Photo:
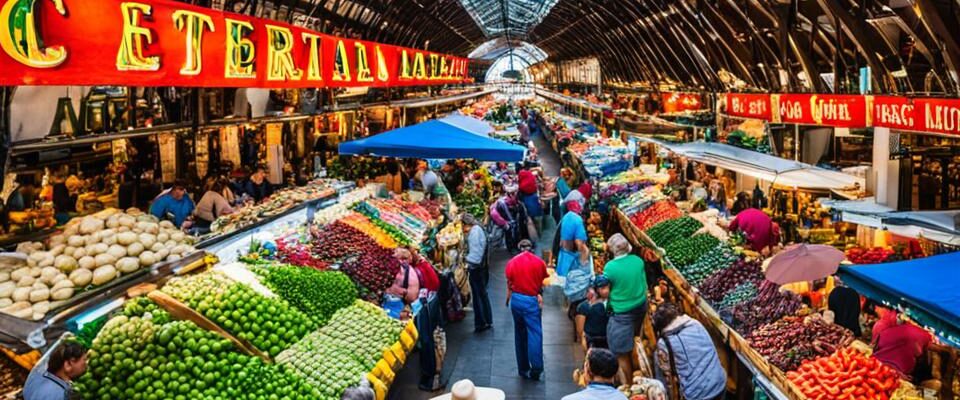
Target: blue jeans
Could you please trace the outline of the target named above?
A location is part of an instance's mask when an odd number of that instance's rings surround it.
[[[512,293],[510,305],[514,321],[515,339],[515,349],[518,366],[518,370],[521,375],[537,378],[544,370],[543,353],[543,334],[541,317],[542,311],[535,296],[529,296],[517,293]]]
[[[471,264],[469,267],[469,279],[473,308],[475,323],[475,329],[479,329],[492,324],[492,309],[484,280],[488,275],[487,268]]]

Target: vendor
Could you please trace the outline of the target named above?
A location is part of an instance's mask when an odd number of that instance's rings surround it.
[[[464,183],[464,172],[457,164],[455,160],[448,160],[441,169],[442,180],[447,190],[454,194],[459,193],[462,191]]]
[[[439,179],[435,172],[431,170],[426,162],[422,162],[418,164],[418,170],[417,177],[422,187],[425,196],[429,199],[433,199]]]
[[[184,222],[194,213],[195,206],[189,195],[186,192],[185,184],[181,181],[175,181],[173,185],[166,193],[162,194],[156,198],[150,208],[150,213],[160,219],[172,221],[178,227],[182,227]]]
[[[77,195],[74,189],[79,187],[79,179],[74,176],[64,179],[61,177],[55,177],[54,180],[52,198],[54,204],[55,214],[58,225],[66,223],[76,212]]]
[[[67,400],[72,398],[72,380],[82,376],[87,370],[87,352],[82,345],[74,341],[64,341],[52,351],[47,361],[39,363],[30,374],[24,386],[23,393],[23,400]]]
[[[730,231],[738,231],[742,232],[753,250],[759,252],[768,252],[779,243],[779,229],[777,229],[769,216],[761,210],[753,208],[749,208],[737,214],[733,221],[731,221],[728,227]]]
[[[883,326],[879,329],[875,328],[873,334],[875,338],[873,357],[887,365],[895,369],[908,379],[914,377],[919,360],[926,352],[927,347],[932,343],[931,335],[923,329],[901,318],[897,318],[897,314],[893,311],[888,311],[888,315],[897,320],[895,324]]]
[[[264,199],[271,196],[273,193],[273,188],[269,181],[266,180],[266,170],[262,167],[258,167],[245,184],[244,192],[251,197],[258,203]]]
[[[31,179],[27,179],[21,176],[17,181],[18,186],[11,192],[7,199],[6,205],[7,211],[24,211],[33,208],[38,197],[36,189]]]
[[[235,211],[223,194],[225,187],[224,182],[215,178],[208,179],[207,190],[196,205],[195,213],[197,218],[196,221],[199,228],[209,230],[211,224],[220,216],[230,214]]]

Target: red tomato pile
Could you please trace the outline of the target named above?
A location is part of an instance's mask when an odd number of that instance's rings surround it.
[[[654,204],[642,211],[637,213],[630,217],[635,226],[644,231],[664,221],[678,218],[682,216],[682,213],[672,201],[661,201]]]
[[[858,265],[863,264],[876,264],[886,262],[894,253],[894,251],[883,247],[874,247],[869,249],[865,249],[860,247],[855,247],[847,250],[846,255],[847,259],[851,262]]]
[[[896,371],[873,358],[868,357],[853,348],[846,348],[836,352],[829,356],[810,361],[804,362],[797,371],[788,372],[787,376],[803,393],[807,397],[814,400],[876,399],[881,400],[887,400],[890,396],[899,386],[899,377]]]

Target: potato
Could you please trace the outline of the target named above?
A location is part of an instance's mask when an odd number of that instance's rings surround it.
[[[117,234],[117,242],[119,245],[126,246],[134,242],[138,239],[138,235],[132,232],[123,232]]]
[[[45,315],[50,309],[50,302],[48,301],[42,301],[32,305],[33,313]]]
[[[56,257],[54,265],[54,269],[68,273],[72,271],[78,267],[77,259],[72,256],[66,255],[61,255]]]
[[[9,298],[0,298],[0,308],[4,308],[8,307],[13,304],[13,300]]]
[[[120,226],[120,227],[124,227],[130,229],[131,229],[135,226],[136,222],[136,218],[132,216],[128,215],[122,215],[121,217],[120,215],[118,222]]]
[[[132,257],[138,257],[140,253],[141,253],[145,250],[144,245],[138,242],[135,242],[126,247],[126,255]]]
[[[100,232],[100,235],[101,241],[105,238],[113,236],[115,236],[117,232],[116,231],[115,229],[104,229],[104,230]]]
[[[23,267],[13,271],[10,276],[10,279],[13,281],[18,282],[25,276],[31,275],[31,267]]]
[[[118,259],[127,255],[127,250],[125,246],[118,244],[109,246],[108,252],[106,253]]]
[[[82,219],[80,223],[79,232],[82,234],[90,234],[98,231],[104,229],[104,221],[93,216],[87,216]]]
[[[71,255],[74,259],[78,259],[83,257],[87,255],[88,251],[86,247],[80,247],[82,248],[77,248]],[[95,244],[94,246],[90,246],[91,248],[95,247]]]
[[[159,262],[164,261],[170,253],[168,252],[170,251],[165,248],[161,248],[160,250],[156,251],[155,252],[156,261]]]
[[[14,302],[28,301],[31,291],[32,293],[32,287],[18,287],[14,292],[11,297]]]
[[[63,248],[62,254],[74,254],[76,251],[77,247],[67,245],[64,249]]]
[[[103,253],[105,254],[100,254],[95,257],[95,263],[98,268],[105,265],[112,265],[116,262],[117,258],[109,254]]]
[[[88,234],[85,238],[85,245],[89,245],[99,243],[101,240],[101,235],[99,231]]]
[[[161,250],[165,249],[165,247],[164,243],[158,242],[151,246],[149,250],[154,251],[152,252],[157,252]]]
[[[160,228],[165,229],[176,229],[175,225],[172,222],[168,221],[164,220],[166,221],[160,221],[159,224]]]
[[[74,247],[81,247],[85,245],[85,237],[80,235],[73,235],[68,237],[67,242],[68,245]]]
[[[38,279],[32,276],[28,275],[23,277],[17,282],[17,286],[20,287],[31,287],[37,280]]]
[[[175,232],[170,235],[171,239],[179,243],[183,242],[185,238],[185,234],[182,232],[178,231],[176,232]]]
[[[58,234],[50,237],[49,242],[49,246],[65,245],[67,243],[67,239],[64,235],[60,234]]]
[[[97,243],[99,244],[92,245],[88,251],[86,255],[95,256],[102,254],[107,253],[109,249],[109,245],[105,243]]]
[[[105,226],[109,228],[117,228],[119,225],[119,219],[121,215],[122,214],[114,214],[107,218],[105,222]]]
[[[0,283],[11,281],[10,274],[10,272],[4,271],[0,271]]]
[[[35,303],[48,300],[50,299],[50,290],[46,288],[40,289],[35,289],[29,293],[29,300],[31,303]]]
[[[145,249],[150,249],[156,242],[156,235],[149,233],[141,233],[138,238],[139,243],[142,244]]]
[[[174,246],[170,251],[171,254],[184,255],[189,247],[186,245],[181,244]]]
[[[172,262],[177,261],[181,259],[181,256],[176,254],[170,254],[166,259],[166,261],[168,261]]]
[[[48,252],[43,252],[44,256],[44,257],[41,261],[37,263],[37,267],[41,268],[46,266],[50,266],[54,265],[55,259],[53,255]]]
[[[145,267],[150,266],[157,262],[156,258],[155,253],[149,250],[146,250],[139,254],[138,258],[140,265]]]
[[[21,300],[14,303],[1,310],[0,311],[11,315],[18,318],[24,318],[22,319],[30,318],[33,314],[32,304],[25,300]]]
[[[59,245],[54,245],[50,248],[49,252],[55,257],[61,255],[59,254],[63,254],[63,250],[67,247],[63,244],[57,244]]]
[[[16,283],[11,281],[0,284],[0,298],[8,298],[12,296],[17,287]]]
[[[93,278],[92,283],[95,285],[101,285],[106,283],[116,278],[117,276],[117,272],[116,268],[112,265],[102,265],[97,268],[93,273]]]
[[[61,274],[61,270],[57,268],[53,267],[46,267],[42,269],[40,280],[48,284],[48,285],[52,285],[55,283],[55,279]],[[68,270],[64,272],[69,272]]]
[[[114,234],[109,236],[105,236],[101,235],[101,243],[107,245],[112,245],[117,243],[117,236],[115,232],[114,233]]]
[[[93,274],[91,269],[86,269],[82,268],[73,271],[69,276],[69,280],[73,283],[75,287],[83,287],[89,284],[92,280]]]
[[[134,257],[125,257],[117,260],[116,266],[119,271],[123,273],[130,273],[135,271],[140,268],[140,263],[138,258]]]
[[[72,224],[68,223],[62,234],[69,238],[69,237],[77,235],[79,232],[78,228],[78,224],[74,223]],[[74,220],[69,221],[73,223]]]
[[[65,300],[70,298],[73,294],[75,289],[72,282],[69,280],[64,280],[55,285],[51,290],[51,298],[54,300]]]
[[[78,266],[81,268],[89,269],[91,270],[95,268],[96,264],[94,257],[88,256],[87,256],[80,258],[78,261]]]
[[[156,242],[163,243],[169,240],[170,239],[169,234],[164,232],[161,232],[156,235]]]
[[[179,244],[178,242],[171,239],[164,243],[165,247],[169,248],[171,249]]]

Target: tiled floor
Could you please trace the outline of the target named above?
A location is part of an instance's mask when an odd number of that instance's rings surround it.
[[[473,333],[473,316],[469,311],[466,320],[447,325],[448,349],[442,375],[450,385],[460,379],[469,379],[479,386],[490,386],[505,390],[508,399],[541,400],[558,400],[565,395],[579,390],[572,380],[572,370],[582,365],[584,354],[580,347],[573,342],[573,324],[567,318],[561,289],[553,287],[547,289],[545,296],[543,319],[545,372],[539,383],[519,378],[514,351],[513,322],[509,309],[505,307],[506,281],[503,272],[509,256],[504,249],[497,249],[492,253],[490,277],[488,289],[493,309],[494,329],[477,334]],[[398,373],[388,398],[392,400],[411,400],[428,399],[441,393],[429,393],[418,390],[417,385],[419,374],[419,353],[413,353],[407,361],[405,368]],[[547,142],[539,137],[535,141],[541,155],[541,162],[548,176],[556,176],[559,171],[559,159]],[[541,239],[542,245],[550,245],[556,225],[550,220]]]

